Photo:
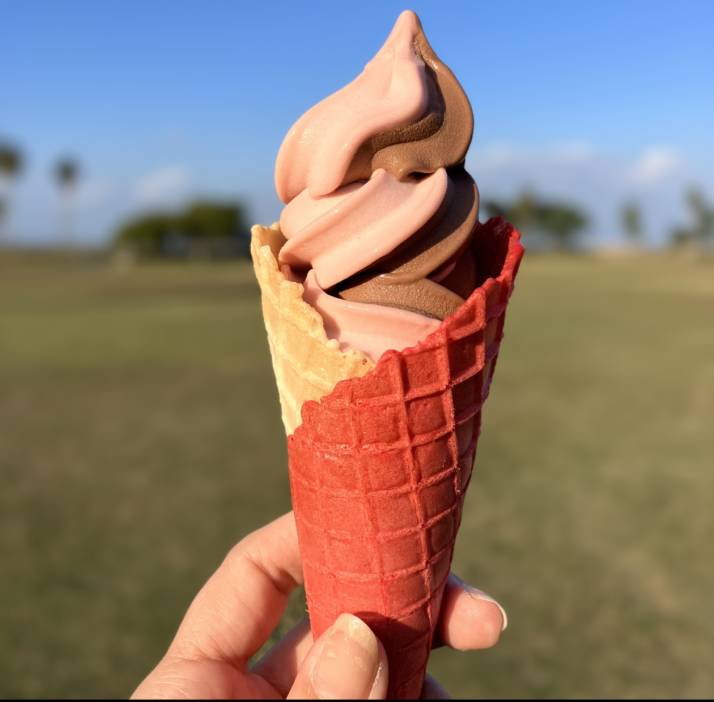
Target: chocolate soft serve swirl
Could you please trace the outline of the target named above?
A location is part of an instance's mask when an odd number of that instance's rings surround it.
[[[286,204],[281,217],[281,229],[287,241],[278,255],[285,274],[304,283],[304,298],[321,313],[328,336],[377,358],[385,350],[413,345],[437,328],[441,320],[455,312],[476,285],[476,273],[470,245],[477,221],[479,192],[462,165],[474,130],[470,103],[452,72],[439,60],[427,41],[416,14],[408,10],[400,15],[386,43],[358,78],[306,112],[290,130],[281,147],[276,164],[276,190]]]
[[[439,60],[426,38],[418,18],[414,15],[415,32],[413,39],[414,51],[424,63],[428,98],[428,105],[424,115],[415,123],[394,128],[371,137],[360,147],[351,163],[343,182],[369,178],[372,172],[378,168],[383,168],[398,178],[403,179],[415,173],[430,173],[445,165],[462,164],[471,141],[473,130],[473,116],[470,104],[463,90],[451,70]]]

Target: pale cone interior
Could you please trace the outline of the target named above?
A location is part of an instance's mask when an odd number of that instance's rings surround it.
[[[256,276],[261,289],[262,309],[280,402],[283,422],[288,437],[301,423],[301,409],[306,400],[316,401],[329,393],[340,380],[366,375],[376,364],[362,352],[350,349],[343,351],[337,341],[327,337],[322,319],[318,312],[302,299],[303,289],[302,284],[288,280],[280,270],[277,255],[285,240],[277,223],[267,227],[257,224],[252,228],[251,250]]]

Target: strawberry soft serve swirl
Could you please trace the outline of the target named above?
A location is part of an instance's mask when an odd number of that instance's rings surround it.
[[[280,218],[281,230],[287,241],[279,253],[280,264],[289,276],[304,283],[304,299],[322,315],[327,335],[378,360],[384,351],[413,346],[439,326],[441,320],[456,311],[475,285],[475,268],[470,244],[477,218],[478,194],[474,182],[462,167],[474,125],[470,105],[457,80],[430,48],[414,12],[402,12],[386,43],[358,78],[305,113],[287,134],[277,158],[275,179],[277,192],[286,205]]]

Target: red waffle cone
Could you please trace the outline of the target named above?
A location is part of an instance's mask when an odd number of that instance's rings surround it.
[[[483,283],[456,312],[418,346],[400,352],[388,351],[367,375],[341,381],[322,400],[303,403],[302,423],[288,439],[291,492],[303,562],[306,594],[313,635],[318,636],[343,612],[353,613],[368,623],[385,647],[389,660],[389,698],[419,698],[460,520],[464,495],[470,480],[480,426],[482,405],[488,394],[503,331],[505,311],[523,251],[515,228],[499,218],[480,226],[473,241]]]

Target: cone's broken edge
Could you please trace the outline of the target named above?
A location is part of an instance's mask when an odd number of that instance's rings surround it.
[[[286,243],[277,223],[268,228],[257,224],[252,228],[251,249],[255,272],[261,291],[261,304],[274,373],[280,401],[281,414],[286,433],[290,435],[301,422],[301,409],[306,401],[320,399],[331,392],[340,380],[364,375],[375,366],[374,361],[355,349],[341,350],[338,341],[327,337],[320,313],[303,299],[303,285],[281,270],[278,262],[279,250]]]
[[[288,439],[290,485],[303,564],[307,602],[313,634],[318,637],[343,611],[360,616],[380,638],[389,658],[389,698],[409,699],[420,695],[461,516],[464,495],[470,479],[480,427],[482,406],[488,394],[503,333],[505,313],[523,251],[519,233],[506,220],[495,218],[481,225],[473,241],[482,283],[452,316],[444,320],[438,329],[414,348],[386,352],[366,375],[340,381],[327,396],[302,404],[302,422]]]

